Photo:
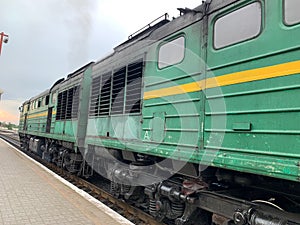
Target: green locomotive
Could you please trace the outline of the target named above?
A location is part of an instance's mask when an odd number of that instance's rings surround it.
[[[113,53],[100,61],[86,65],[53,85],[50,89],[24,103],[21,109],[19,133],[23,148],[35,152],[45,159],[81,176],[90,177],[96,172],[110,179],[112,193],[129,202],[145,208],[151,215],[162,221],[172,220],[177,224],[236,224],[263,225],[300,224],[300,122],[300,103],[297,98],[300,91],[300,13],[300,0],[211,0],[194,9],[180,9],[181,16],[169,22],[165,14],[158,22],[130,36],[128,40],[115,48]]]

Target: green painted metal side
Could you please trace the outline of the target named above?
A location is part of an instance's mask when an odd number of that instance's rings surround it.
[[[78,131],[74,135],[75,138],[76,136],[76,147],[77,147],[83,152],[84,152],[85,144],[85,139],[87,130],[88,112],[89,102],[90,101],[86,100],[90,98],[90,90],[92,78],[91,80],[92,70],[90,66],[84,73],[80,88],[79,109],[80,109],[78,113],[78,125],[77,123],[73,123],[73,130],[74,130]]]
[[[77,119],[71,119],[73,120],[55,121],[54,124],[54,130],[50,137],[55,139],[70,142],[75,143],[76,141],[77,129],[78,123]]]
[[[120,149],[126,149],[126,145],[131,142],[135,143],[140,139],[141,135],[141,115],[113,115],[115,116],[92,118],[88,118],[88,124],[86,136],[86,145],[96,145],[110,147],[114,147]]]
[[[300,75],[293,75],[237,84],[182,94],[144,100],[142,116],[142,123],[132,123],[133,130],[137,130],[138,139],[133,140],[125,137],[123,132],[126,121],[121,118],[99,118],[90,120],[88,144],[128,150],[224,168],[298,181],[300,174],[299,164],[300,130],[298,118],[300,114],[299,102],[295,96],[299,96],[300,89],[299,81]],[[282,1],[262,0],[263,12],[263,22],[261,34],[257,38],[218,50],[213,49],[213,24],[220,14],[225,13],[254,1],[240,1],[212,14],[208,19],[209,34],[205,37],[205,19],[171,35],[162,41],[167,41],[182,35],[186,38],[186,52],[184,60],[180,63],[161,70],[157,69],[157,58],[159,46],[163,44],[161,40],[151,46],[147,54],[144,78],[145,82],[144,92],[180,85],[233,73],[291,62],[299,59],[299,46],[300,26],[287,27],[283,24],[282,11]],[[201,57],[207,64],[207,68],[202,61]]]
[[[211,164],[218,166],[245,172],[257,173],[284,179],[299,180],[300,176],[299,164],[300,160],[299,150],[300,146],[300,103],[298,99],[300,92],[300,74],[243,83],[206,90],[205,135],[205,149],[216,152]],[[263,8],[263,27],[261,33],[257,38],[219,50],[213,49],[213,25],[218,15],[233,9],[231,6],[210,16],[208,44],[208,54],[207,63],[209,68],[208,77],[220,76],[237,72],[270,66],[300,60],[299,42],[300,26],[287,27],[283,24],[282,1],[267,0],[262,2]],[[223,140],[221,144],[211,141],[213,136]],[[216,111],[210,106],[224,104],[225,108],[219,107]],[[251,1],[241,1],[236,7]],[[211,121],[222,121],[213,125]]]
[[[79,142],[81,139],[81,145],[82,145],[86,128],[87,115],[88,107],[88,101],[85,100],[89,98],[90,86],[91,66],[86,71],[84,76],[80,77],[73,82],[62,88],[55,91],[50,94],[50,98],[49,105],[41,107],[37,109],[30,110],[26,112],[27,116],[27,130],[23,130],[24,126],[25,113],[22,113],[20,119],[20,126],[19,133],[26,134],[39,137],[44,137],[62,141],[74,143],[74,150],[77,151],[77,146],[79,146]],[[78,85],[78,80],[80,83],[80,102],[79,109],[78,118],[76,118],[65,120],[56,120],[57,104],[57,99],[53,102],[53,95],[57,96],[58,92],[69,88],[75,86],[73,85]],[[47,119],[48,113],[48,108],[52,108],[52,115],[51,119],[50,132],[46,132]]]
[[[46,130],[46,123],[47,117],[46,115],[47,111],[47,107],[45,106],[29,111],[31,112],[26,112],[27,116],[27,123],[26,130],[24,130],[24,125],[25,113],[21,117],[19,125],[20,131],[23,131],[24,133],[28,133],[39,136],[38,135],[45,132]]]
[[[23,130],[24,125],[24,121],[25,117],[24,119],[25,113],[23,116],[23,113],[20,113],[20,117],[18,126],[18,130],[22,132]]]
[[[174,157],[179,158],[175,155],[182,152],[184,159],[188,159],[194,152],[198,151],[202,143],[202,134],[201,127],[203,116],[203,95],[200,91],[181,95],[169,96],[147,100],[144,102],[142,131],[142,135],[141,139],[146,147],[148,154],[156,154],[166,157]],[[201,58],[201,23],[199,22],[177,32],[153,45],[148,52],[147,57],[147,61],[145,73],[145,92],[179,85],[194,82],[204,78],[204,68]],[[178,64],[161,69],[158,68],[157,59],[160,46],[180,36],[185,37],[185,55],[183,60]]]
[[[92,145],[104,146],[111,148],[123,149],[166,157],[174,153],[176,158],[181,158],[178,154],[183,155],[187,159],[198,149],[202,139],[202,134],[200,130],[202,117],[200,115],[200,107],[203,101],[201,92],[182,95],[144,101],[142,115],[128,115],[90,118],[88,122],[88,127],[86,143]],[[201,66],[200,34],[201,26],[199,22],[173,34],[173,35],[155,43],[151,46],[147,54],[145,62],[144,79],[145,86],[143,91],[148,91],[195,81],[203,77]],[[185,58],[179,64],[160,70],[157,64],[157,57],[159,47],[170,40],[181,36],[185,37]]]

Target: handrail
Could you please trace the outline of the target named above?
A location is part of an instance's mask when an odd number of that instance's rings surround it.
[[[157,18],[148,24],[132,34],[128,36],[128,39],[131,39],[138,34],[147,29],[151,28],[151,25],[155,22],[161,19],[162,18],[164,18],[164,20],[167,20],[169,16],[168,13],[166,13],[161,16]]]

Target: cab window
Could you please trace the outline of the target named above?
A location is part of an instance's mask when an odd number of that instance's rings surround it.
[[[300,1],[298,0],[284,0],[284,20],[285,24],[290,25],[298,24],[300,21],[300,15],[299,11],[300,7]]]
[[[160,46],[158,54],[158,65],[159,69],[162,69],[166,67],[180,63],[184,58],[185,52],[185,38],[182,36],[165,43]]]
[[[254,2],[254,3],[247,5],[221,17],[217,19],[214,25],[214,47],[217,49],[223,48],[231,45],[245,41],[258,36],[261,30],[262,18],[262,5],[258,2]]]

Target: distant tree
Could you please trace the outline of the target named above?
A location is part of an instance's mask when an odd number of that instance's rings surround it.
[[[7,129],[9,130],[13,130],[13,124],[9,122],[8,126],[7,124]]]
[[[17,129],[18,127],[18,125],[16,125],[10,122],[8,123],[4,122],[0,122],[0,127],[1,127],[5,128],[9,130]]]

